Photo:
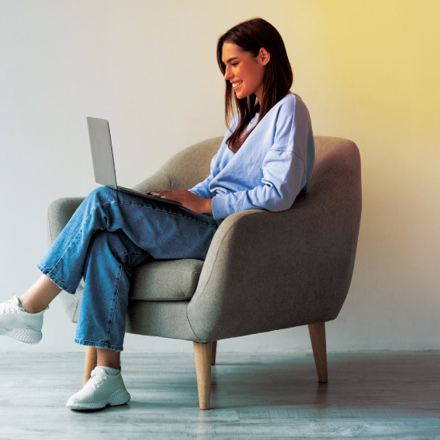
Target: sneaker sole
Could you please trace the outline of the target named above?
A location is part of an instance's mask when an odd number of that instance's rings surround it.
[[[120,406],[128,403],[131,399],[130,395],[127,391],[119,390],[110,397],[108,401],[103,401],[91,403],[82,403],[66,404],[66,407],[73,410],[92,410],[103,409],[108,406]]]
[[[41,341],[42,337],[42,333],[31,329],[19,329],[7,330],[3,328],[0,328],[0,335],[5,335],[22,342],[30,344],[35,344]]]

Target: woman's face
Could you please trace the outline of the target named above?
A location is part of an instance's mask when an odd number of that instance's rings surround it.
[[[255,94],[259,102],[262,102],[263,86],[264,69],[270,58],[270,55],[263,47],[255,58],[250,52],[245,51],[239,46],[233,43],[227,41],[223,44],[222,51],[222,61],[225,66],[225,72],[224,76],[225,80],[230,81],[235,92],[237,99],[242,99]]]

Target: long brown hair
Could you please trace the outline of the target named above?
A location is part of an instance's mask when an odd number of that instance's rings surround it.
[[[228,147],[236,153],[250,133],[245,131],[248,125],[259,111],[259,116],[257,124],[272,107],[288,93],[293,82],[293,74],[282,37],[273,25],[260,18],[256,18],[241,23],[233,27],[220,37],[217,44],[217,62],[224,77],[226,68],[222,60],[222,51],[223,45],[226,41],[237,45],[255,57],[258,55],[260,48],[264,48],[270,53],[270,60],[265,69],[263,80],[263,95],[261,103],[257,102],[255,93],[244,99],[237,99],[234,92],[230,81],[226,80],[225,101],[225,120],[228,127],[234,115],[238,113],[239,118],[237,126],[227,141]]]

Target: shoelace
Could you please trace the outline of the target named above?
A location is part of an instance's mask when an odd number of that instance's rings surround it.
[[[16,305],[12,303],[12,299],[8,301],[0,304],[0,313],[2,313],[15,312],[17,309]]]
[[[92,384],[95,390],[96,390],[102,385],[105,380],[107,380],[107,377],[98,375],[93,370],[92,372],[90,380],[90,381]]]

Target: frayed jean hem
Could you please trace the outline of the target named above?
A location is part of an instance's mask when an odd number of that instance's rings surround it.
[[[74,289],[71,288],[66,285],[60,280],[48,269],[39,264],[38,266],[37,264],[37,269],[44,275],[46,276],[55,284],[61,289],[72,295],[76,293],[76,288]]]
[[[122,352],[124,347],[120,346],[115,346],[111,345],[109,341],[102,341],[98,342],[75,338],[74,342],[80,345],[87,346],[115,351],[118,352]]]

